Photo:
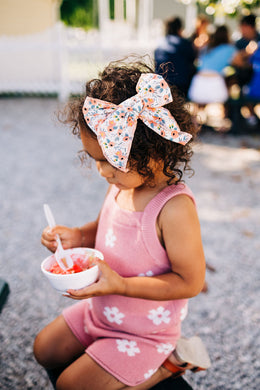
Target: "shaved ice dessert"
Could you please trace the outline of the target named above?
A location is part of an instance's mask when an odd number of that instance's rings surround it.
[[[97,259],[104,260],[104,257],[102,253],[95,249],[89,248],[74,248],[65,250],[67,255],[69,255],[73,261],[73,266],[64,271],[58,264],[53,254],[44,260],[41,265],[41,269],[43,273],[55,289],[63,293],[70,289],[81,289],[94,283],[98,280],[99,274],[99,268],[95,261]]]

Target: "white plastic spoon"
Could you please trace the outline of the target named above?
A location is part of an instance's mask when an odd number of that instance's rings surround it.
[[[56,260],[60,267],[64,270],[73,266],[73,262],[70,256],[66,254],[62,246],[60,238],[58,234],[57,234],[56,238],[57,244],[57,249],[54,255],[55,255]],[[54,218],[54,217],[48,204],[44,204],[44,212],[49,226],[52,228],[57,225],[56,224]]]

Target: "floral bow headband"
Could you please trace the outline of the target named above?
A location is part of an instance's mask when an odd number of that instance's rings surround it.
[[[93,131],[97,135],[97,139],[104,155],[110,164],[127,173],[126,167],[137,123],[137,119],[141,119],[146,125],[158,134],[168,140],[185,145],[192,137],[191,134],[181,131],[176,121],[169,111],[162,106],[172,101],[172,97],[170,89],[168,85],[162,76],[151,73],[141,74],[136,88],[137,94],[129,98],[118,105],[90,97],[86,97],[83,108],[83,114],[86,122]]]

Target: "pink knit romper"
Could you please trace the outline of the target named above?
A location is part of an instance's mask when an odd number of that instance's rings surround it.
[[[147,380],[162,364],[174,349],[181,330],[181,322],[187,314],[187,300],[155,301],[116,295],[108,295],[84,300],[64,310],[63,315],[68,325],[79,340],[86,348],[86,352],[101,366],[120,381],[129,386],[135,386]],[[119,190],[113,186],[106,199],[102,209],[96,239],[96,248],[104,254],[105,261],[117,272],[124,277],[141,276],[151,276],[171,272],[171,268],[166,252],[160,243],[156,231],[156,219],[164,204],[171,198],[180,194],[186,194],[194,201],[193,195],[185,184],[179,184],[166,187],[150,201],[143,212],[137,212],[121,209],[115,200]]]

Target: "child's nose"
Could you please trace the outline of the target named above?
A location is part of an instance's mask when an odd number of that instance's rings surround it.
[[[106,161],[98,161],[97,163],[97,167],[100,175],[103,177],[108,178],[112,178],[114,175],[115,168],[110,164]]]

